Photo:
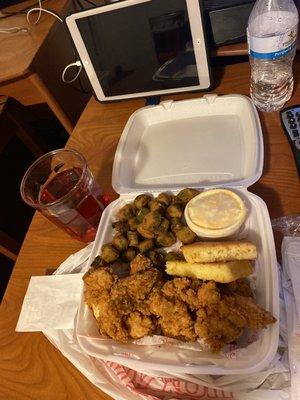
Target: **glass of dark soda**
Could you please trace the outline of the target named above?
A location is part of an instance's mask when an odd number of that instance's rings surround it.
[[[103,195],[90,170],[84,157],[79,152],[69,149],[58,149],[44,155],[35,161],[26,172],[22,180],[20,189],[22,198],[26,203],[39,211],[46,217],[73,237],[83,242],[90,242],[94,240],[99,222],[103,211],[108,203],[107,197]]]

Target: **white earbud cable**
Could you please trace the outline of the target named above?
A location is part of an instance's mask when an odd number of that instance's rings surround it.
[[[48,13],[56,18],[61,22],[63,22],[63,20],[55,13],[49,10],[42,7],[42,0],[38,0],[38,7],[31,8],[27,13],[26,16],[27,21],[29,25],[36,25],[40,20],[42,12]],[[33,12],[38,12],[38,15],[36,20],[32,23],[30,20],[30,14]]]
[[[62,81],[65,83],[73,83],[79,76],[82,70],[82,65],[80,61],[76,61],[76,62],[70,64],[65,67],[62,73]],[[76,74],[73,79],[67,80],[65,77],[67,70],[72,67],[78,67],[78,70]]]
[[[9,34],[11,34],[21,32],[27,33],[28,31],[28,29],[23,27],[19,27],[15,26],[16,27],[4,28],[0,29],[0,33]]]

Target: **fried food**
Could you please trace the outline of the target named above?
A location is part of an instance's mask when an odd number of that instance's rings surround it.
[[[121,234],[116,234],[113,238],[112,243],[115,248],[120,252],[124,252],[127,250],[128,246],[128,241],[126,237]]]
[[[175,235],[176,233],[176,232],[184,227],[184,226],[180,218],[173,218],[171,219],[170,220],[171,226],[171,230]]]
[[[111,244],[105,244],[102,246],[101,253],[102,258],[105,262],[109,263],[113,262],[119,258],[119,253],[117,249]]]
[[[120,278],[127,276],[130,274],[130,265],[126,262],[120,259],[117,259],[116,261],[110,264],[110,271],[115,275]]]
[[[165,297],[162,291],[157,290],[152,293],[149,300],[149,305],[151,313],[159,317],[158,323],[164,335],[181,340],[188,341],[195,341],[196,337],[193,320],[186,304],[177,298],[169,299]]]
[[[126,234],[126,233],[129,229],[129,227],[126,221],[117,221],[112,223],[112,227],[118,232],[122,234]]]
[[[154,232],[157,234],[161,233],[162,232],[166,232],[168,230],[169,226],[169,222],[166,218],[162,218],[161,221],[160,225],[156,228]]]
[[[140,335],[151,334],[155,328],[155,319],[152,321],[151,315],[147,301],[153,287],[160,288],[163,283],[160,273],[156,269],[150,268],[142,272],[120,279],[107,268],[101,268],[89,272],[84,276],[85,288],[85,300],[88,306],[91,307],[95,317],[101,334],[106,335],[118,341],[127,342],[129,339],[141,337]]]
[[[138,247],[138,236],[137,232],[129,231],[127,233],[128,243],[129,247]]]
[[[151,239],[155,237],[155,234],[152,232],[146,229],[144,225],[142,224],[140,224],[137,229],[138,233],[143,237],[146,238]]]
[[[122,342],[126,342],[131,339],[137,339],[147,335],[161,333],[166,336],[185,341],[194,341],[198,338],[204,339],[213,352],[219,352],[223,347],[239,338],[242,334],[245,328],[254,329],[260,329],[277,321],[274,317],[255,303],[252,297],[248,297],[238,294],[247,285],[245,281],[240,280],[235,284],[218,284],[212,281],[204,282],[198,279],[184,278],[174,278],[168,282],[164,281],[158,270],[154,269],[151,260],[140,254],[131,262],[131,275],[124,278],[118,278],[109,268],[99,268],[88,273],[84,276],[85,286],[85,302],[91,307],[96,318],[100,333]]]
[[[166,213],[165,212],[165,210],[166,206],[158,201],[158,200],[155,199],[153,200],[149,203],[150,211],[157,211],[162,214]]]
[[[108,265],[102,258],[101,256],[96,256],[92,263],[91,262],[91,267],[97,268],[100,267],[107,267]]]
[[[132,203],[125,204],[116,214],[117,221],[113,222],[112,225],[116,232],[111,242],[104,245],[98,259],[95,260],[93,265],[101,267],[109,266],[119,260],[127,262],[131,262],[138,253],[146,254],[157,248],[168,247],[172,246],[178,238],[183,244],[190,244],[197,240],[197,236],[187,227],[183,217],[183,200],[192,195],[194,189],[189,189],[182,191],[179,197],[173,195],[168,193],[161,193],[155,198],[148,194],[142,194],[137,196]],[[152,254],[153,264],[161,269],[163,268],[162,256]]]
[[[162,289],[162,293],[169,298],[178,298],[182,301],[188,304],[188,305],[192,310],[199,309],[200,305],[198,297],[198,289],[202,286],[202,281],[198,280],[194,280],[194,281],[189,278],[174,278],[174,279],[165,283]]]
[[[183,213],[181,205],[177,204],[171,204],[166,210],[166,214],[169,219],[175,218],[179,218],[180,219],[182,217]]]
[[[133,208],[131,204],[125,204],[117,213],[117,219],[121,221],[126,221],[130,219],[130,218],[134,216],[134,212]]]
[[[139,241],[138,249],[140,253],[145,253],[153,249],[154,247],[154,243],[152,239],[146,239],[140,242]]]
[[[135,274],[139,272],[143,272],[146,270],[151,268],[152,264],[151,260],[143,255],[139,254],[131,261],[130,266],[130,274]]]
[[[233,293],[231,296],[223,296],[221,291],[217,286],[215,282],[200,283],[201,281],[184,278],[176,278],[164,284],[162,291],[167,298],[178,298],[188,304],[190,308],[197,311],[197,319],[194,324],[195,334],[199,337],[204,338],[211,348],[213,352],[219,352],[226,344],[230,343],[240,337],[246,327],[250,329],[259,329],[276,322],[276,319],[269,313],[256,304],[252,298],[238,295]]]
[[[205,289],[206,293],[202,293],[201,299],[202,305],[197,312],[197,320],[195,324],[195,331],[197,335],[205,339],[213,352],[219,352],[225,345],[230,343],[240,337],[246,327],[250,329],[261,329],[268,325],[276,322],[276,319],[267,311],[258,306],[251,297],[246,297],[238,295],[226,296],[222,296],[219,290],[214,282],[205,283],[201,290]]]
[[[146,230],[150,232],[155,232],[156,229],[159,228],[160,225],[162,221],[162,215],[157,211],[150,211],[144,218],[142,224],[145,229]]]
[[[195,331],[198,337],[202,337],[211,348],[212,352],[217,353],[227,344],[232,342],[241,336],[246,325],[246,319],[240,314],[238,310],[232,308],[223,300],[210,306],[200,308],[197,312],[197,320],[195,324]]]
[[[139,223],[139,221],[137,217],[133,217],[129,219],[128,222],[129,229],[132,231],[136,231],[138,227]]]
[[[171,251],[172,252],[168,252],[165,257],[165,261],[169,261],[184,260],[183,257],[182,253]]]
[[[177,195],[176,197],[181,200],[184,204],[186,204],[194,197],[200,193],[200,191],[196,189],[188,188],[181,190]]]
[[[138,210],[142,209],[143,208],[148,207],[149,202],[153,199],[152,198],[150,195],[146,194],[141,194],[136,197],[133,203],[134,207]]]
[[[139,339],[147,335],[159,334],[185,341],[194,341],[200,338],[205,340],[213,352],[219,352],[225,345],[234,341],[242,335],[245,328],[260,329],[277,321],[274,317],[255,303],[250,285],[244,278],[253,272],[249,259],[254,259],[256,255],[256,247],[249,242],[199,242],[192,244],[198,238],[187,226],[182,214],[185,204],[199,192],[194,189],[184,189],[176,196],[163,192],[155,198],[147,194],[138,195],[132,204],[127,204],[117,212],[117,221],[112,224],[115,232],[111,243],[103,245],[100,255],[96,257],[89,272],[84,275],[85,289],[85,302],[91,308],[96,319],[100,334],[124,343],[134,339]],[[177,239],[183,243],[182,252],[166,252],[164,248],[172,246]],[[182,277],[165,276],[165,265],[169,274]]]
[[[123,259],[129,262],[133,260],[135,257],[137,253],[137,250],[135,248],[131,247],[129,247],[122,255]]]
[[[128,332],[129,336],[134,339],[138,339],[143,337],[149,335],[155,331],[156,327],[156,320],[144,315],[140,312],[138,311],[134,311],[126,318],[126,322],[125,322]]]
[[[166,266],[166,274],[172,275],[186,277],[196,278],[204,280],[210,280],[222,283],[228,283],[240,278],[246,277],[252,274],[253,270],[250,261],[246,260],[240,260],[238,261],[219,262],[213,263],[188,263],[184,261],[167,261]]]
[[[147,214],[151,211],[147,208],[143,207],[144,208],[139,209],[136,215],[136,219],[138,223],[141,223],[143,220],[146,214]],[[153,211],[155,210],[150,210]]]
[[[157,197],[157,201],[166,206],[170,205],[171,203],[172,198],[173,196],[171,194],[167,193],[160,193]]]
[[[178,240],[179,240],[184,244],[188,244],[193,243],[197,240],[197,236],[188,226],[184,226],[180,229],[176,230],[175,234]]]
[[[242,278],[227,284],[219,284],[218,286],[222,294],[227,295],[237,294],[242,296],[249,297],[253,297],[253,293],[249,283],[246,279]]]
[[[109,291],[112,287],[116,280],[116,275],[115,277],[109,269],[110,268],[100,268],[95,270],[93,269],[89,270],[84,276],[83,278],[86,288],[86,290],[94,290],[105,291],[105,290]]]
[[[176,241],[175,237],[174,236],[171,232],[163,232],[159,233],[155,240],[158,247],[169,247],[173,245]]]
[[[265,310],[255,303],[252,297],[247,297],[239,295],[232,296],[225,296],[230,306],[237,308],[240,313],[242,314],[246,321],[246,325],[248,328],[253,330],[260,329],[268,325],[276,322],[276,320],[271,313]]]
[[[199,242],[184,246],[181,247],[181,249],[187,262],[192,263],[203,263],[223,261],[242,260],[252,260],[257,258],[257,250],[255,245],[249,241],[241,240],[240,241],[236,240],[237,241],[227,241],[219,242],[215,241],[205,242]]]
[[[149,259],[152,261],[153,266],[159,269],[164,269],[165,265],[165,257],[163,253],[157,250],[150,250],[148,254]]]

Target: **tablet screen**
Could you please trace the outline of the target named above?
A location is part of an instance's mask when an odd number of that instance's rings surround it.
[[[196,64],[190,26],[186,4],[186,0],[152,0],[147,2],[93,15],[78,19],[76,22],[97,76],[106,97],[116,96],[128,94],[200,85]]]

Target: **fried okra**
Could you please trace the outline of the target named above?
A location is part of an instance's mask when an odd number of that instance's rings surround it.
[[[127,233],[128,243],[129,247],[138,247],[138,236],[137,232],[128,231]]]
[[[176,240],[173,234],[172,233],[167,231],[168,232],[163,232],[158,234],[155,240],[156,240],[156,244],[161,247],[168,247],[173,245],[176,241]]]
[[[155,267],[160,268],[165,266],[165,254],[160,251],[156,250],[150,250],[148,254],[149,259],[150,259]]]
[[[146,194],[141,194],[136,197],[133,203],[135,208],[135,209],[139,210],[145,207],[147,207],[149,202],[151,201],[152,197],[150,195]]]
[[[112,223],[112,227],[118,232],[122,234],[125,234],[129,229],[129,227],[126,221],[117,221]]]
[[[177,230],[175,234],[178,240],[179,240],[184,244],[190,244],[196,241],[197,239],[197,235],[187,226],[185,226],[178,230]]]
[[[182,190],[175,196],[180,199],[184,204],[186,204],[194,197],[200,193],[198,190],[191,188],[187,188]]]
[[[165,261],[172,261],[183,260],[184,258],[182,254],[183,253],[173,252],[168,252],[165,257]]]
[[[157,211],[163,215],[165,212],[165,210],[166,206],[164,204],[159,202],[158,200],[154,199],[149,203],[150,211]]]
[[[121,221],[126,221],[133,217],[134,215],[134,213],[133,208],[131,204],[127,204],[121,208],[117,213],[117,219]]]
[[[107,267],[107,263],[101,258],[102,257],[98,255],[98,257],[97,255],[91,264],[91,267],[95,268],[94,269],[103,267]]]
[[[170,222],[169,224],[169,222],[166,218],[162,218],[161,221],[160,225],[155,229],[155,233],[166,232],[168,230]]]
[[[113,227],[117,232],[111,243],[104,246],[101,255],[101,259],[95,260],[95,265],[105,265],[113,263],[118,266],[125,262],[131,262],[138,254],[147,255],[155,267],[162,268],[165,264],[165,258],[178,259],[178,255],[172,255],[172,252],[166,257],[164,252],[157,248],[169,247],[173,245],[178,238],[183,244],[192,243],[197,240],[197,236],[187,227],[183,219],[183,212],[185,205],[188,201],[199,193],[196,189],[187,188],[182,190],[175,196],[170,193],[161,193],[155,198],[146,193],[137,196],[131,204],[127,204],[120,209],[117,214],[118,221],[113,223]]]
[[[147,230],[143,224],[140,224],[137,229],[138,232],[141,236],[145,238],[150,239],[154,238],[155,234],[154,233],[149,231],[150,230]]]
[[[130,247],[122,254],[122,258],[126,261],[130,262],[135,258],[137,254],[137,250],[134,248]]]
[[[153,212],[149,212],[144,218],[142,224],[145,229],[146,230],[150,232],[155,232],[155,228],[156,230],[160,225],[162,221],[162,217],[163,218],[160,213],[156,211],[151,211]]]
[[[124,235],[120,234],[116,234],[113,238],[112,243],[115,248],[120,252],[122,253],[123,252],[128,248],[128,241],[126,237]]]
[[[101,256],[102,258],[105,262],[110,263],[118,259],[119,257],[119,253],[117,249],[111,244],[104,244],[102,247]]]
[[[142,208],[138,211],[136,215],[136,220],[137,218],[138,223],[141,223],[143,220],[145,216],[146,215],[150,212],[149,208],[144,207]]]
[[[173,204],[169,206],[166,211],[166,216],[169,218],[181,218],[183,214],[182,209],[180,205],[181,204]]]
[[[166,206],[170,205],[171,204],[171,200],[173,196],[167,193],[160,193],[157,197],[157,201],[161,203]]]
[[[173,196],[171,200],[171,204],[177,204],[181,206],[182,207],[186,206],[185,205],[182,200],[178,197],[177,196]]]
[[[129,229],[132,231],[136,231],[139,224],[139,222],[137,218],[135,217],[133,217],[129,219],[128,222]]]
[[[171,226],[171,230],[175,235],[176,233],[176,232],[184,227],[184,226],[180,218],[172,218],[170,221]]]
[[[140,252],[141,253],[145,253],[153,249],[154,248],[154,244],[152,239],[146,239],[140,242],[139,243],[138,248]]]

